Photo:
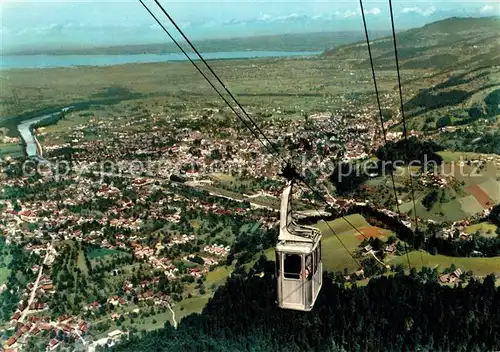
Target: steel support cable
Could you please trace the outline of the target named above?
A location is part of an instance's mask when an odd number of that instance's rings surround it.
[[[313,194],[327,205],[330,205],[323,195],[312,187],[305,180],[301,180],[305,185]],[[360,230],[349,221],[345,216],[340,214],[340,218],[341,218],[350,226],[355,230],[363,237],[368,240],[368,237]]]
[[[262,135],[265,139],[273,148],[276,154],[284,161],[284,159],[280,156],[279,152],[270,141],[262,130],[258,126],[252,118],[248,114],[227,87],[213,70],[189,39],[183,32],[180,28],[175,21],[159,2],[158,0],[155,0],[155,2],[161,10],[167,17],[190,46],[200,59],[214,76],[239,107],[249,119],[255,127]],[[305,183],[317,196],[328,205],[330,204],[316,191],[309,184]],[[366,238],[366,236],[343,216],[342,217],[345,221],[362,235]]]
[[[363,4],[363,0],[359,0],[360,6],[364,29],[368,52],[375,92],[380,121],[383,134],[384,146],[388,145],[387,144],[387,135],[384,123],[380,100],[375,70],[369,37],[366,20]],[[401,213],[398,200],[398,196],[396,187],[395,182],[393,166],[394,164],[394,160],[391,160],[390,173],[396,205],[397,211],[398,220],[400,220],[400,215]],[[410,261],[407,247],[405,242],[405,248],[407,260],[409,268],[411,268],[411,264]]]
[[[328,221],[326,221],[323,219],[330,230],[335,236],[346,251],[356,263],[359,267],[363,268],[359,261],[358,261],[347,247],[343,241],[341,240],[339,236],[333,229],[330,225]],[[315,209],[322,218],[323,218],[323,216],[315,204],[312,204]],[[302,187],[299,184],[299,186],[303,192],[303,190]]]
[[[205,65],[215,78],[237,105],[248,119],[250,120],[253,125],[260,133],[269,144],[274,151],[279,155],[279,152],[275,145],[271,142],[251,117],[246,111],[227,87],[210,66],[178,25],[175,21],[170,15],[163,7],[158,0],[154,0],[157,5],[160,9],[170,21],[200,59]]]
[[[144,0],[138,0],[142,5],[154,19],[163,30],[197,70],[216,92],[223,101],[228,106],[250,131],[262,144],[268,151],[273,156],[273,151],[260,139],[258,135],[250,126],[245,120],[228,101],[224,96],[215,86],[205,73],[203,72],[179,43],[170,33],[154,14],[151,11],[143,1]]]
[[[210,71],[217,79],[236,103],[253,123],[254,125],[269,143],[274,147],[274,151],[280,159],[285,162],[285,160],[280,156],[279,152],[269,140],[258,126],[244,110],[217,75],[211,68],[209,64],[203,59],[199,52],[180,29],[172,18],[156,0],[155,1],[172,23],[194,50]],[[245,122],[243,119],[217,89],[204,73],[199,68],[175,39],[171,35],[156,17],[143,2],[142,0],[139,0],[143,6],[147,9],[150,14],[167,34],[170,38],[197,69],[216,91],[236,115]],[[304,177],[301,177],[302,182],[321,200],[327,205],[330,205],[323,196],[319,192],[315,190],[305,181]],[[366,239],[367,239],[366,235],[356,227],[341,214],[341,218]],[[245,126],[250,129],[256,138],[264,145],[265,145],[252,129],[245,123]],[[266,148],[272,155],[273,152]]]
[[[395,57],[397,74],[399,94],[400,100],[400,107],[403,123],[403,132],[405,140],[405,145],[407,168],[409,176],[414,215],[415,227],[415,234],[416,234],[419,230],[418,223],[418,218],[416,209],[415,194],[412,174],[409,163],[408,137],[406,119],[404,111],[404,106],[402,88],[401,78],[400,73],[398,52],[395,28],[393,9],[392,4],[392,0],[389,0],[389,6],[391,22],[393,42]],[[422,265],[423,265],[423,260],[421,251],[419,251]],[[415,249],[415,236],[414,234],[413,239],[413,246]]]

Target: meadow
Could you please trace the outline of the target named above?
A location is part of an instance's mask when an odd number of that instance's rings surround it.
[[[6,143],[0,143],[0,158],[2,158],[8,156],[14,158],[21,157],[24,155],[23,148],[22,144]]]
[[[4,252],[0,255],[0,286],[6,283],[11,272],[11,271],[8,267],[9,264],[11,260],[11,255]]]
[[[359,247],[364,238],[363,235],[367,237],[377,237],[385,241],[391,234],[391,232],[371,226],[361,214],[352,214],[347,216],[333,220],[327,222],[323,221],[318,222],[315,226],[321,231],[322,235],[321,245],[322,251],[323,269],[329,271],[334,272],[339,271],[343,272],[345,268],[350,272],[361,269],[343,246],[344,245],[350,253],[354,253]],[[274,248],[270,248],[263,253],[267,259],[275,261]],[[246,268],[252,267],[255,261],[247,264]],[[357,230],[360,230],[363,234],[362,236]]]
[[[453,264],[464,271],[471,270],[474,275],[483,276],[493,273],[498,276],[500,273],[500,257],[483,258],[475,257],[452,257],[441,255],[432,255],[423,251],[410,251],[409,256],[411,265],[418,269],[423,266],[433,268],[437,268],[439,272],[449,267]],[[386,262],[389,264],[401,264],[408,270],[408,265],[406,256],[396,256],[391,260]]]
[[[498,236],[496,232],[497,230],[497,226],[493,224],[484,222],[469,226],[464,231],[470,234],[480,233],[479,234],[479,235],[485,237],[494,238]]]
[[[478,214],[500,202],[500,167],[494,163],[498,161],[487,161],[481,168],[473,165],[467,165],[468,161],[483,160],[487,158],[499,158],[495,155],[482,154],[463,152],[442,151],[438,153],[443,159],[443,163],[439,168],[439,172],[446,176],[451,176],[446,186],[442,188],[429,185],[425,187],[415,182],[419,177],[413,178],[415,184],[416,212],[418,217],[440,221],[446,220],[455,221]],[[400,206],[402,212],[413,214],[413,204],[409,194],[399,194],[403,202]],[[433,205],[429,210],[422,204],[422,200],[433,190],[438,191],[438,199]],[[396,182],[402,184],[410,182],[408,176],[396,177]],[[371,180],[372,185],[375,180]]]
[[[332,232],[328,225],[333,229],[340,239],[351,253],[355,252],[359,247],[362,240],[356,230],[351,227],[344,219],[335,219],[327,224],[323,221],[319,222],[316,226],[323,233],[322,242],[322,258],[324,270],[334,272],[338,271],[343,272],[345,267],[350,272],[360,269],[356,263]],[[453,264],[465,271],[472,270],[474,275],[483,276],[491,273],[500,274],[500,257],[487,258],[469,257],[452,257],[441,255],[432,255],[424,251],[411,251],[409,254],[410,264],[418,268],[423,266],[436,268],[441,271],[449,267]],[[367,232],[366,230],[372,228],[360,214],[353,214],[346,217],[348,221],[363,232]],[[402,264],[408,270],[408,260],[405,254],[404,255],[390,256],[385,260],[385,264],[394,265]],[[484,224],[480,224],[469,228],[468,232],[493,230],[493,225]],[[263,252],[267,259],[275,261],[274,247]],[[385,241],[392,233],[387,232],[383,235],[378,237]]]

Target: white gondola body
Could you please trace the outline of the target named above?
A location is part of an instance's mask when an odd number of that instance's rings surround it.
[[[276,248],[276,269],[278,304],[280,308],[304,311],[310,311],[313,307],[322,285],[321,238],[321,234],[318,229],[311,227],[297,224],[294,220],[292,214],[292,190],[293,182],[289,182],[285,188],[282,195],[280,213],[280,225],[278,242]]]

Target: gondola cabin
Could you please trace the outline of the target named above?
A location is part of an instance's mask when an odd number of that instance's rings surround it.
[[[292,217],[291,194],[293,182],[289,182],[285,188],[282,195],[280,213],[280,229],[278,241],[276,248],[276,272],[277,282],[278,304],[280,308],[304,311],[310,311],[313,307],[322,285],[321,242],[320,244],[321,234],[316,228],[296,224]]]

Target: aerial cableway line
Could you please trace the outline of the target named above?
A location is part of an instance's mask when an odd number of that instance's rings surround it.
[[[214,76],[247,117],[264,138],[273,148],[274,153],[269,150],[270,149],[251,129],[245,121],[245,126],[251,130],[271,154],[276,154],[278,158],[282,160],[283,163],[287,163],[284,158],[280,155],[278,150],[259,127],[237,100],[199,52],[189,39],[183,32],[171,16],[162,6],[157,0],[154,1],[195,52],[200,59]],[[142,0],[139,0],[143,6],[147,9],[151,16],[160,24],[162,28],[176,45],[184,54],[216,91],[223,100],[239,118],[243,121],[243,119],[223,96],[215,87],[214,85],[209,79],[199,68],[180,45],[172,36],[168,31],[147,7]],[[299,179],[321,200],[326,204],[329,205],[325,198],[317,191],[308,184],[303,176],[296,173],[297,179]],[[350,226],[366,239],[366,235],[356,227],[348,220],[343,216],[341,216]]]
[[[413,181],[412,172],[410,167],[409,152],[408,133],[405,113],[404,108],[403,96],[401,79],[396,35],[395,28],[395,24],[392,4],[392,0],[389,0],[389,7],[390,13],[392,34],[394,51],[395,55],[395,59],[398,82],[399,97],[401,114],[403,123],[403,131],[405,142],[405,151],[407,166],[408,173],[410,184],[412,201],[413,205],[413,209],[415,225],[415,230],[413,238],[413,246],[415,249],[415,236],[419,231],[419,226],[417,213],[416,206],[414,185]],[[422,253],[419,249],[421,264],[423,267],[423,258]]]
[[[399,97],[400,105],[400,109],[402,118],[403,126],[403,133],[405,141],[405,148],[409,177],[413,205],[414,219],[417,232],[418,230],[418,218],[416,210],[415,194],[412,175],[411,170],[409,164],[408,135],[406,119],[404,110],[404,106],[401,79],[399,61],[395,28],[394,16],[393,13],[392,0],[389,0],[389,5],[391,22],[393,43],[395,56],[396,67],[398,82]]]
[[[219,96],[224,102],[234,113],[250,131],[263,145],[268,151],[272,156],[273,152],[266,143],[264,143],[258,135],[250,126],[245,120],[234,108],[227,100],[223,95],[206,75],[198,66],[184,49],[174,37],[170,33],[161,22],[151,11],[143,1],[144,0],[138,0],[142,5],[158,24],[180,50],[197,70],[216,92]]]
[[[252,124],[260,133],[269,144],[280,159],[285,163],[289,164],[280,154],[278,150],[247,112],[230,91],[224,83],[218,76],[189,39],[171,16],[163,7],[158,0],[154,1],[160,9],[174,26],[209,70],[245,115],[249,119]],[[310,190],[314,194],[327,205],[330,205],[323,196],[306,182],[304,177],[296,172],[296,178],[301,180]],[[354,229],[363,237],[367,239],[366,235],[356,227],[347,219],[341,214],[341,218],[350,226]],[[162,25],[162,27],[179,48],[182,48],[168,32]],[[191,63],[194,65],[193,61],[185,51],[181,49],[183,53],[187,56]],[[155,19],[158,22],[155,16],[148,10]],[[232,110],[236,113],[234,108],[230,106]],[[144,7],[146,5],[140,0]],[[226,99],[223,100],[228,104],[229,104]],[[209,80],[204,74],[205,79]],[[211,86],[215,86],[210,82]],[[265,149],[269,151],[269,147]]]
[[[224,83],[218,76],[196,48],[175,21],[159,2],[158,0],[155,0],[155,2],[160,9],[170,21],[200,59],[204,63],[207,68],[217,80],[227,93],[233,100],[243,113],[250,121],[257,130],[269,144],[275,153],[279,155],[279,152],[275,145],[271,142],[260,128],[234,96]]]
[[[283,174],[288,181],[283,197],[291,195],[292,186],[295,181],[301,181],[320,199],[326,204],[329,205],[325,198],[316,190],[308,184],[304,177],[297,172],[294,166],[287,162],[280,154],[278,150],[241,105],[187,37],[178,26],[173,19],[157,0],[155,2],[209,70],[249,120],[255,129],[260,133],[267,144],[258,135],[251,127],[249,123],[241,116],[190,57],[182,47],[172,36],[153,13],[149,9],[142,0],[139,0],[144,7],[181,51],[221,98],[235,114],[272,155],[286,164],[284,171],[288,170],[288,172]],[[292,231],[297,237],[314,238],[312,247],[304,250],[304,254],[312,254],[311,258],[319,258],[312,253],[319,248],[320,236],[310,236],[306,234],[315,231],[310,228],[306,228],[293,222]],[[322,284],[316,280],[316,284],[311,286],[313,291],[303,295],[300,306],[291,307],[291,306],[286,307],[286,303],[283,299],[279,303],[280,307],[302,310],[310,310],[315,301],[310,298],[316,297]],[[354,261],[361,267],[359,263],[327,221],[325,221],[327,225]],[[341,216],[346,222],[366,239],[366,235],[342,215]],[[300,274],[307,268],[306,257],[302,256]],[[286,251],[281,247],[276,249],[276,253],[285,253]],[[325,219],[322,213],[314,206],[316,210],[324,221]],[[287,207],[286,213],[291,215],[291,203],[286,203],[290,205],[290,211]],[[305,285],[299,285],[300,289],[304,290]],[[294,294],[294,292],[288,292],[289,296]],[[317,263],[316,268],[322,267]],[[280,228],[280,237],[281,235],[281,226]],[[305,273],[302,278],[306,277]]]
[[[367,47],[371,69],[375,92],[377,105],[379,113],[379,117],[384,141],[384,145],[387,145],[387,132],[384,123],[379,93],[375,70],[371,48],[367,24],[364,10],[363,1],[359,0],[360,6]],[[401,212],[400,209],[397,190],[395,183],[394,170],[393,171],[394,160],[391,159],[391,164],[389,169],[395,201],[397,212],[398,220],[400,221]],[[408,265],[411,269],[411,264],[406,243],[405,244],[405,249]]]

